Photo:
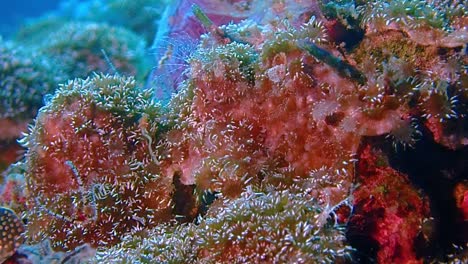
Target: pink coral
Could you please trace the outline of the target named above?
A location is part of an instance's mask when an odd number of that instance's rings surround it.
[[[61,86],[48,105],[41,109],[34,126],[22,142],[29,148],[26,157],[27,172],[26,179],[28,194],[27,199],[31,208],[28,212],[28,237],[33,241],[39,241],[49,237],[54,248],[71,249],[84,243],[99,246],[111,245],[119,242],[120,236],[135,229],[152,226],[171,218],[172,206],[171,198],[172,190],[172,178],[161,177],[158,165],[157,155],[152,145],[157,126],[147,120],[157,121],[158,107],[150,102],[150,93],[137,87],[133,78],[102,75],[97,75],[85,80],[77,79]]]

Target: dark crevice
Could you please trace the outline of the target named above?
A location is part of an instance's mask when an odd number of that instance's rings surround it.
[[[192,222],[195,218],[198,212],[197,208],[197,204],[195,192],[195,185],[184,185],[180,180],[181,176],[180,173],[175,173],[173,180],[174,192],[172,198],[174,206],[172,212],[178,222],[183,223]]]
[[[466,223],[461,222],[459,213],[454,196],[454,188],[457,183],[467,178],[468,172],[468,146],[458,150],[451,150],[442,146],[434,141],[429,131],[423,129],[423,138],[417,142],[414,148],[408,148],[404,150],[392,151],[388,156],[392,167],[406,174],[414,185],[422,190],[429,198],[431,209],[431,213],[434,218],[435,233],[428,248],[416,248],[419,254],[425,258],[439,258],[446,255],[454,250],[453,245],[462,245],[468,242],[468,227]]]
[[[407,175],[413,185],[428,197],[432,216],[434,218],[431,222],[431,236],[428,242],[421,234],[414,243],[417,256],[427,261],[445,261],[445,256],[455,252],[454,245],[462,246],[468,242],[468,223],[463,222],[454,197],[454,187],[458,183],[468,179],[468,147],[464,147],[458,150],[451,150],[435,142],[430,132],[423,127],[422,135],[413,148],[401,148],[395,150],[390,139],[386,139],[385,136],[364,138],[362,146],[369,144],[375,148],[384,151],[391,167]],[[347,232],[348,241],[357,249],[354,257],[362,263],[372,263],[379,246],[372,239],[361,235],[364,230],[354,230],[349,228]],[[365,230],[367,234],[369,230]]]

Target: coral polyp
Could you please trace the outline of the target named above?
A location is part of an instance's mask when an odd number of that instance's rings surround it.
[[[38,49],[40,52],[48,55],[60,65],[69,78],[85,78],[93,72],[101,72],[113,74],[119,73],[124,75],[135,76],[140,79],[144,77],[145,57],[145,48],[146,44],[144,40],[134,33],[124,28],[116,27],[103,23],[87,23],[83,22],[79,23],[65,23],[54,32],[47,36],[47,41],[39,42]]]
[[[34,241],[50,238],[54,248],[70,249],[83,243],[89,243],[94,246],[110,245],[118,242],[121,235],[134,229],[152,226],[169,218],[171,214],[171,206],[172,180],[161,175],[154,146],[154,141],[148,139],[156,136],[158,115],[158,106],[150,101],[151,93],[141,90],[132,78],[103,75],[96,75],[91,78],[73,80],[61,86],[55,95],[46,106],[42,108],[34,126],[23,140],[24,145],[28,147],[26,162],[28,169],[26,176],[26,185],[29,190],[28,201],[28,238]]]
[[[292,0],[172,0],[117,1],[89,0],[79,4],[74,1],[32,23],[15,36],[17,43],[0,41],[0,84],[4,88],[0,95],[0,168],[5,167],[0,183],[1,215],[15,211],[21,217],[6,216],[7,222],[26,223],[15,235],[23,245],[12,244],[12,237],[0,237],[0,256],[10,263],[49,262],[76,263],[84,261],[110,263],[442,263],[466,261],[468,194],[467,188],[468,126],[468,12],[466,0],[389,0],[385,1],[323,0],[302,1]],[[23,152],[14,143],[21,131]],[[154,56],[151,66],[146,59],[146,51]],[[0,221],[0,232],[12,226]],[[155,39],[151,50],[144,41]],[[152,20],[160,17],[161,21],[155,26]],[[34,114],[36,119],[25,129]]]
[[[111,248],[104,254],[98,254],[96,260],[105,262],[120,263],[126,262],[137,263],[150,259],[157,262],[172,263],[277,263],[282,263],[290,261],[300,263],[333,263],[344,261],[350,257],[352,250],[345,242],[344,231],[343,227],[329,223],[323,226],[317,225],[315,220],[321,212],[320,207],[307,195],[290,191],[282,191],[272,190],[267,194],[247,190],[236,199],[230,200],[219,200],[213,204],[207,214],[198,225],[190,224],[175,227],[171,225],[161,225],[147,233],[138,233],[124,238],[124,243]]]
[[[0,38],[0,123],[4,125],[1,131],[0,140],[15,139],[19,137],[23,128],[37,115],[38,110],[43,104],[43,96],[54,92],[57,84],[65,78],[61,72],[42,55],[28,47],[19,47],[14,43],[10,41],[6,41]]]

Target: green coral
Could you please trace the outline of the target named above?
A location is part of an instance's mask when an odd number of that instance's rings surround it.
[[[323,13],[330,18],[336,19],[349,28],[353,28],[360,21],[362,29],[372,25],[373,29],[387,26],[393,23],[409,29],[414,29],[425,26],[449,31],[452,30],[452,24],[455,18],[467,15],[468,10],[462,0],[400,0],[378,1],[341,0],[335,1],[321,1]]]
[[[334,19],[338,19],[341,23],[349,28],[352,28],[358,19],[360,14],[357,12],[356,5],[357,5],[354,0],[336,0],[334,1],[321,1],[321,9],[325,16]]]
[[[63,75],[43,56],[26,48],[14,43],[4,41],[0,39],[0,119],[8,118],[14,120],[30,120],[36,115],[38,110],[43,104],[43,96],[54,91],[58,83],[64,80]]]
[[[316,44],[323,44],[327,43],[328,36],[324,25],[313,17],[311,17],[309,21],[297,29],[291,25],[285,20],[278,23],[277,27],[272,37],[267,39],[263,45],[261,57],[265,60],[272,58],[276,55],[283,52],[287,54],[302,49],[298,46],[298,42],[307,41]]]
[[[426,24],[434,27],[441,28],[446,24],[443,18],[434,7],[429,5],[426,1],[420,0],[391,0],[389,1],[371,1],[365,6],[360,6],[360,12],[362,15],[362,20],[364,23],[368,23],[372,21],[376,22],[376,20],[385,20],[380,23],[388,24],[392,22],[400,23],[406,26],[414,27],[417,25]]]
[[[21,25],[16,33],[15,32],[14,39],[16,42],[21,43],[28,45],[33,46],[38,43],[42,43],[46,39],[47,39],[49,34],[61,28],[64,24],[68,23],[68,20],[60,16],[52,14],[49,14],[44,16],[26,21],[25,23]]]
[[[97,252],[96,257],[93,261],[107,263],[140,263],[144,264],[159,263],[177,264],[180,263],[196,263],[196,253],[194,249],[195,231],[196,226],[192,224],[177,225],[173,223],[159,225],[151,230],[144,230],[133,233],[124,237],[122,243],[108,249]]]
[[[50,33],[60,28],[64,23],[77,22],[83,23],[87,22],[102,23],[124,28],[142,37],[148,45],[153,42],[157,29],[157,24],[166,6],[170,0],[93,0],[81,1],[71,0],[69,1],[62,1],[61,8],[37,18],[29,19],[19,30],[15,35],[16,40],[23,43],[33,44],[42,39]]]
[[[60,112],[66,109],[68,104],[75,100],[84,100],[88,103],[93,103],[98,108],[111,113],[132,122],[136,122],[143,114],[148,114],[154,119],[160,108],[151,101],[152,93],[148,88],[144,90],[139,87],[133,77],[123,77],[116,75],[95,74],[86,79],[78,79],[70,80],[66,83],[60,85],[53,97],[49,100],[48,105],[41,112]]]
[[[157,227],[149,231],[142,231],[126,237],[122,243],[110,249],[98,252],[97,257],[97,262],[128,263],[283,263],[287,262],[310,263],[335,263],[341,259],[349,256],[353,249],[345,244],[343,229],[330,223],[323,226],[318,225],[315,221],[321,212],[320,207],[305,194],[288,191],[272,191],[268,193],[258,193],[248,190],[235,200],[226,200],[222,199],[215,202],[209,210],[207,216],[201,219],[199,224],[189,224],[180,226],[166,225]]]
[[[137,80],[143,80],[146,73],[145,41],[135,34],[123,28],[110,26],[106,24],[90,23],[68,23],[49,35],[47,39],[43,41],[39,48],[39,51],[49,56],[63,67],[70,78],[83,78],[94,72],[129,75],[137,75]]]
[[[201,62],[211,68],[206,70],[212,70],[216,72],[220,69],[219,74],[223,74],[227,79],[236,79],[237,77],[241,77],[249,82],[253,82],[255,78],[255,70],[258,66],[258,54],[251,45],[233,42],[225,45],[219,46],[214,48],[200,49],[193,55],[190,61],[194,61]]]

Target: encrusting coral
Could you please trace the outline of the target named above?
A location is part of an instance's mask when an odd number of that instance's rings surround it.
[[[147,232],[139,232],[124,238],[123,243],[98,254],[96,258],[97,262],[128,263],[281,263],[287,262],[302,263],[340,263],[350,256],[352,249],[346,245],[343,228],[332,223],[328,223],[322,226],[317,224],[316,220],[322,210],[309,195],[294,191],[285,191],[271,190],[267,193],[257,193],[250,189],[243,193],[236,199],[225,199],[217,200],[208,211],[207,215],[197,225],[193,223],[175,227],[170,225],[163,225]]]
[[[366,239],[370,240],[369,244],[376,243],[378,248],[377,263],[402,263],[417,262],[418,258],[413,246],[417,237],[424,231],[421,227],[426,219],[430,219],[430,212],[428,200],[411,185],[407,176],[391,168],[384,154],[367,143],[361,148],[358,165],[358,181],[359,185],[353,193],[353,214],[349,221],[347,236],[351,239],[358,238],[362,240]],[[427,240],[431,239],[429,232],[424,234]],[[372,251],[368,247],[364,250]]]
[[[65,80],[63,74],[42,55],[26,47],[22,47],[17,44],[0,38],[0,123],[2,128],[0,130],[0,141],[12,139],[17,139],[21,134],[22,129],[37,115],[38,110],[43,104],[43,96],[53,92],[58,83]]]
[[[85,78],[93,72],[100,72],[114,74],[119,73],[123,75],[134,76],[139,80],[143,79],[145,75],[145,49],[146,43],[141,37],[126,29],[109,25],[104,23],[82,22],[70,22],[63,25],[53,32],[47,35],[47,39],[39,43],[38,48],[40,52],[49,56],[52,60],[58,63],[70,78]]]
[[[444,20],[444,27],[431,20],[424,24],[424,32],[439,32],[439,41],[426,41],[414,36],[417,29],[406,25],[399,16],[411,20],[411,9],[407,8],[387,20],[389,25],[366,17],[368,11],[375,15],[376,2],[367,4],[361,3],[355,9],[355,26],[363,29],[362,39],[354,48],[346,46],[346,38],[339,48],[329,36],[336,34],[337,26],[330,22],[334,17],[324,22],[314,17],[300,27],[296,27],[283,20],[263,25],[250,21],[218,27],[196,8],[195,13],[210,33],[202,37],[200,45],[190,58],[188,78],[180,86],[181,90],[171,102],[174,128],[167,135],[172,165],[167,166],[168,174],[180,173],[183,184],[194,184],[198,190],[218,192],[227,197],[236,198],[248,185],[289,184],[299,178],[318,178],[314,184],[320,185],[320,176],[325,176],[326,187],[316,188],[316,195],[322,206],[333,208],[347,196],[357,171],[353,165],[360,142],[365,137],[386,135],[396,146],[412,147],[422,135],[421,126],[432,131],[435,141],[452,149],[462,148],[466,143],[465,131],[466,91],[464,80],[466,75],[465,30],[460,24],[466,12],[457,12],[450,19],[459,23],[448,29],[450,23]],[[410,222],[409,229],[420,230],[419,222],[426,214],[421,211],[417,221]],[[410,251],[392,258],[407,260],[414,257]],[[410,234],[406,246],[411,246],[416,234]],[[453,121],[462,131],[450,131]],[[434,12],[443,7],[427,5]],[[437,122],[441,127],[434,127],[431,122]],[[408,192],[415,188],[409,185]]]
[[[158,126],[159,113],[158,106],[150,101],[151,93],[136,86],[134,78],[105,75],[96,75],[87,79],[76,79],[60,86],[55,95],[41,110],[29,133],[21,142],[28,148],[25,162],[28,169],[25,176],[28,193],[27,200],[29,208],[27,212],[28,226],[27,236],[32,241],[40,241],[48,237],[55,249],[72,249],[84,243],[88,243],[95,247],[116,244],[123,234],[132,230],[150,227],[167,220],[171,215],[171,207],[172,179],[161,174],[157,152],[154,148]]]
[[[77,52],[69,40],[41,46],[56,58],[67,57],[69,67],[86,56],[78,68],[98,60],[96,70],[105,71],[114,64],[116,75],[96,74],[86,79],[74,79],[62,85],[39,112],[35,123],[22,141],[28,152],[18,174],[11,168],[1,197],[28,219],[26,235],[30,243],[50,239],[53,249],[78,252],[88,245],[97,248],[95,261],[125,263],[175,263],[314,262],[337,263],[352,255],[359,261],[419,263],[426,257],[430,261],[442,261],[464,257],[446,246],[451,242],[462,251],[466,238],[450,238],[429,254],[421,243],[433,244],[442,223],[437,221],[438,206],[452,207],[458,219],[452,221],[458,234],[466,231],[466,165],[444,173],[444,165],[425,179],[423,173],[408,169],[393,155],[407,155],[412,148],[434,146],[437,152],[464,155],[467,143],[468,61],[466,46],[468,42],[468,12],[463,1],[361,1],[341,0],[306,3],[307,9],[297,1],[264,1],[260,6],[271,3],[273,15],[255,16],[256,0],[241,5],[225,4],[240,10],[229,17],[254,16],[239,23],[216,25],[218,8],[193,7],[193,17],[181,19],[185,26],[197,23],[207,31],[184,61],[184,76],[170,76],[179,85],[166,108],[153,103],[154,93],[139,87],[133,78],[121,76],[120,71],[131,74],[138,70],[131,63],[119,62],[119,55],[142,46],[134,38],[121,50],[106,31],[100,40],[100,29],[123,32],[101,24],[75,24],[66,26],[78,30],[79,25],[87,29],[74,36],[91,37],[90,41],[73,40],[83,45]],[[443,195],[438,195],[424,180],[447,183]],[[157,66],[172,62],[170,47]],[[24,174],[26,192],[8,192],[21,184]],[[292,10],[302,10],[300,18],[289,19]],[[196,1],[207,6],[209,1]]]
[[[325,167],[337,172],[329,175],[335,175],[335,184],[350,175],[352,167],[352,156],[359,143],[359,136],[352,128],[357,125],[349,124],[348,130],[340,129],[342,118],[345,124],[355,121],[345,119],[347,110],[353,111],[350,98],[354,87],[353,82],[334,74],[322,64],[315,62],[308,52],[300,49],[295,43],[305,36],[317,42],[322,42],[326,32],[319,22],[312,20],[298,30],[285,23],[280,23],[277,28],[261,27],[254,24],[233,25],[221,29],[231,36],[237,31],[246,36],[256,34],[265,41],[256,45],[234,42],[226,44],[218,42],[219,36],[215,33],[204,38],[199,49],[191,59],[190,78],[182,84],[184,89],[172,100],[174,121],[174,128],[167,135],[173,164],[167,167],[169,171],[180,171],[185,184],[196,184],[198,189],[218,191],[229,197],[236,197],[248,184],[276,182],[274,170],[285,177],[308,177],[310,172]],[[333,75],[333,80],[340,83],[340,88],[325,84],[328,74]],[[310,75],[313,66],[327,73],[315,76]],[[318,84],[321,77],[325,78],[322,84]],[[283,181],[291,182],[292,178]]]
[[[359,88],[362,98],[368,102],[368,112],[375,116],[382,116],[382,111],[392,105],[399,108],[394,109],[402,119],[410,120],[409,116],[421,117],[425,126],[433,133],[434,140],[452,149],[458,149],[467,144],[465,123],[467,95],[466,85],[468,60],[464,48],[468,40],[467,22],[468,13],[466,6],[459,1],[372,1],[364,3],[357,1],[334,1],[327,4],[328,8],[340,11],[330,12],[336,16],[329,19],[339,21],[353,28],[359,27],[366,32],[361,42],[355,49],[351,50],[349,58],[355,62],[357,68],[366,75],[368,82]],[[410,145],[413,137],[408,135],[400,142],[404,145]],[[414,131],[405,125],[407,132]],[[344,9],[344,5],[353,8]],[[398,122],[396,117],[392,122]]]

